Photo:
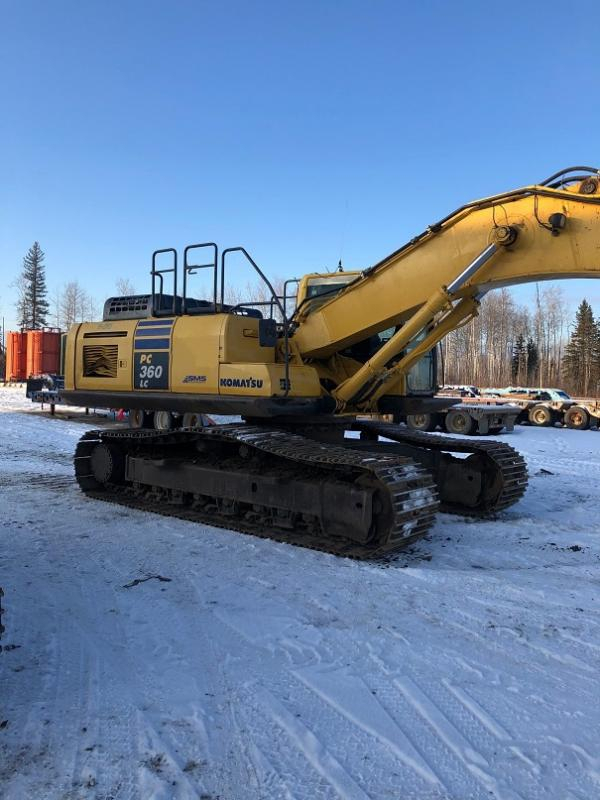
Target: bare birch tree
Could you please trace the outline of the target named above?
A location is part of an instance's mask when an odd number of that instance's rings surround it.
[[[115,283],[117,292],[119,296],[124,297],[134,295],[136,294],[135,288],[132,282],[127,278],[119,278]]]
[[[59,321],[58,327],[66,329],[76,322],[91,321],[98,318],[99,315],[98,306],[94,298],[83,289],[77,281],[71,281],[64,286],[60,294],[60,299],[58,303],[57,317]]]
[[[479,315],[465,327],[449,334],[442,346],[446,384],[473,384],[483,386],[532,385],[560,386],[562,364],[569,317],[569,311],[562,289],[552,284],[542,289],[537,285],[533,309],[518,305],[509,289],[500,289],[486,295],[481,304]]]

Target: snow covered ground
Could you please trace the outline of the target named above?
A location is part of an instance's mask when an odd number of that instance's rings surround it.
[[[361,563],[84,499],[73,482],[71,460],[76,440],[95,421],[53,419],[32,408],[20,390],[0,389],[0,583],[4,588],[5,651],[0,654],[0,796],[6,800],[76,799],[289,800],[392,798],[407,800],[548,800],[589,800],[600,796],[600,514],[600,433],[522,428],[502,438],[526,454],[532,479],[526,498],[495,521],[481,522],[441,515],[429,539],[389,564]]]

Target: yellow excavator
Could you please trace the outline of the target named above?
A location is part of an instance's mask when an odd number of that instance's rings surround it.
[[[129,409],[130,428],[87,432],[75,452],[75,473],[81,489],[90,497],[358,558],[382,557],[427,534],[438,509],[469,516],[491,516],[520,500],[527,486],[527,468],[521,456],[505,443],[439,436],[360,416],[427,414],[451,405],[453,400],[434,398],[436,345],[446,334],[473,319],[482,296],[492,288],[547,279],[600,276],[600,172],[590,166],[561,170],[540,183],[468,203],[431,226],[380,262],[362,271],[311,274],[286,283],[281,297],[243,247],[220,250],[214,242],[191,245],[183,250],[182,287],[178,293],[178,253],[173,247],[153,253],[150,294],[107,299],[102,322],[76,324],[70,329],[66,348],[64,397],[69,403]],[[269,290],[267,301],[226,304],[227,269],[242,256]],[[192,275],[209,274],[212,298],[202,301],[191,296]],[[242,421],[208,425],[206,414],[234,415]]]

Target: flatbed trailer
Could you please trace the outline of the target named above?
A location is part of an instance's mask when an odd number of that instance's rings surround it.
[[[512,431],[521,411],[520,407],[504,401],[498,402],[494,399],[473,398],[467,397],[461,398],[461,402],[457,404],[454,395],[437,395],[437,397],[455,400],[450,408],[438,412],[427,414],[414,414],[406,416],[406,423],[412,430],[432,431],[440,428],[450,433],[465,435],[471,434],[490,435],[497,435],[503,431],[508,432]]]
[[[73,407],[73,404],[69,402],[63,395],[64,385],[64,377],[61,375],[46,375],[42,376],[28,378],[26,382],[26,396],[34,403],[40,404],[43,410],[45,406],[49,406],[51,416],[55,416],[56,406],[64,405]],[[90,407],[85,407],[85,413],[89,415],[90,411]],[[109,411],[111,409],[100,409]]]
[[[51,414],[54,415],[56,405],[67,404],[61,393],[64,388],[64,377],[60,375],[46,375],[42,376],[28,378],[26,382],[26,397],[35,403],[40,403],[42,406],[49,405]]]
[[[558,424],[572,429],[585,430],[591,427],[600,427],[600,401],[596,398],[572,398],[562,390],[548,389],[541,388],[517,392],[513,390],[496,398],[500,403],[508,400],[522,409],[517,421],[518,424],[530,424],[543,427],[552,427]]]
[[[507,403],[519,409],[515,422],[519,424],[529,424],[541,427],[552,427],[558,424],[572,429],[583,430],[593,427],[600,427],[600,400],[596,398],[574,398],[559,390],[542,388],[516,391],[497,390],[502,392],[498,395],[482,393],[472,397],[464,398],[462,402],[475,405],[496,403],[499,407]]]

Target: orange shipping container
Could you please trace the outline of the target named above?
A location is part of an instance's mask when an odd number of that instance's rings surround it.
[[[8,332],[6,352],[6,363],[5,380],[8,382],[25,380],[27,376],[27,334],[20,332]]]
[[[27,332],[27,353],[26,370],[27,376],[36,376],[47,373],[54,374],[58,373],[60,357],[60,332],[56,329],[51,330],[36,330]]]

